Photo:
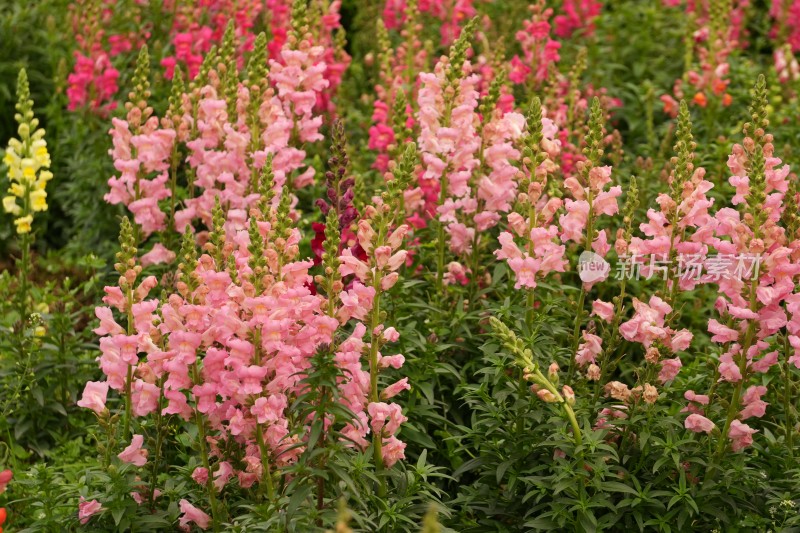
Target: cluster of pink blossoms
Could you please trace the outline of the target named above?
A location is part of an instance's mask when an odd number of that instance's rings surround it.
[[[304,381],[317,351],[335,346],[335,361],[340,370],[339,398],[356,416],[340,432],[349,445],[364,449],[370,432],[381,436],[383,462],[389,467],[404,456],[405,445],[395,434],[406,418],[398,404],[387,401],[409,388],[407,377],[387,386],[374,398],[379,370],[403,366],[403,355],[382,355],[379,348],[400,338],[396,329],[373,322],[369,342],[363,341],[377,291],[387,291],[399,280],[397,270],[405,261],[407,252],[400,249],[409,228],[403,225],[392,231],[380,247],[367,217],[359,222],[358,242],[369,258],[362,262],[346,247],[338,259],[340,275],[354,278],[335,298],[333,303],[310,291],[312,261],[297,259],[300,233],[296,228],[283,229],[273,210],[268,221],[255,209],[244,222],[228,215],[227,222],[218,203],[207,251],[196,260],[184,255],[176,290],[164,300],[146,298],[158,283],[152,275],[135,285],[142,268],[130,259],[117,287],[106,287],[105,306],[97,307],[101,353],[99,360],[106,381],[88,383],[79,404],[104,416],[109,388],[127,396],[132,416],[174,415],[186,421],[193,417],[211,430],[205,439],[217,468],[196,467],[192,478],[220,493],[233,477],[245,489],[269,475],[271,465],[281,466],[293,462],[303,451],[301,436],[308,430],[290,423],[289,406],[307,390]],[[140,468],[149,460],[143,434],[133,434],[129,445],[117,457]],[[204,514],[186,502],[183,518],[205,528]],[[353,334],[337,345],[334,336],[338,328],[354,320]],[[378,367],[364,370],[365,353],[373,354]],[[130,318],[127,330],[116,321],[115,311]],[[226,454],[234,442],[243,455]],[[192,235],[184,235],[184,245],[193,241]]]
[[[417,0],[416,4],[419,12],[429,14],[440,21],[441,45],[448,46],[459,37],[462,24],[476,15],[476,11],[473,5],[473,0]],[[407,0],[386,0],[383,11],[383,22],[388,29],[398,29],[406,21],[408,4]]]
[[[469,74],[469,62],[463,65],[463,75],[456,81],[455,96],[448,116],[446,112],[445,89],[448,84],[446,77],[448,61],[445,57],[437,63],[433,73],[421,73],[418,100],[419,144],[423,166],[419,190],[407,193],[406,209],[415,210],[423,206],[427,215],[435,209],[440,221],[446,224],[451,250],[459,255],[470,252],[476,229],[467,226],[457,218],[457,214],[471,215],[477,210],[477,200],[471,195],[470,180],[481,163],[477,156],[482,141],[477,133],[478,74]],[[416,191],[420,192],[416,202],[409,202]],[[451,68],[461,69],[462,65],[452,65]]]
[[[79,1],[71,5],[71,23],[77,46],[73,53],[75,60],[74,68],[67,78],[68,109],[72,111],[87,107],[95,112],[106,114],[116,108],[116,103],[113,99],[118,90],[119,71],[113,66],[111,59],[140,45],[149,37],[149,24],[139,24],[140,31],[107,35],[106,28],[114,16],[114,2],[104,0],[96,5],[91,5],[87,2]],[[126,16],[140,23],[141,18],[141,5],[135,3],[133,13],[127,12]]]
[[[594,20],[599,15],[603,5],[601,1],[595,0],[564,0],[562,7],[564,14],[556,16],[554,20],[556,35],[562,38],[567,38],[579,31],[588,36],[594,34]]]
[[[251,102],[252,85],[240,82],[232,103],[220,94],[224,89],[214,70],[209,73],[209,84],[181,97],[176,119],[158,121],[156,117],[149,117],[140,131],[130,132],[130,125],[140,117],[141,108],[134,106],[129,113],[127,121],[115,119],[111,134],[114,145],[111,154],[120,176],[109,179],[111,190],[105,197],[111,204],[123,203],[129,208],[146,236],[166,229],[167,217],[159,202],[176,194],[167,184],[176,142],[185,145],[188,155],[186,159],[191,177],[189,196],[173,213],[175,229],[182,232],[198,219],[210,228],[212,208],[217,197],[230,209],[230,217],[243,221],[249,208],[258,201],[259,196],[252,186],[254,169],[258,173],[270,158],[276,187],[282,187],[291,176],[293,188],[302,188],[313,182],[314,168],[305,165],[306,151],[296,146],[321,140],[322,117],[314,114],[314,107],[328,83],[323,76],[327,65],[319,60],[325,51],[303,40],[296,44],[292,38],[281,51],[283,62],[271,60],[269,76],[271,86],[257,93],[261,101]],[[233,109],[236,116],[228,116]],[[155,172],[156,178],[148,179]]]
[[[622,337],[631,342],[641,343],[648,351],[646,357],[652,363],[659,361],[659,350],[650,348],[656,343],[665,347],[674,354],[687,350],[694,336],[688,329],[675,330],[665,325],[665,319],[672,311],[672,307],[657,296],[652,296],[648,304],[633,298],[634,315],[631,319],[621,324],[619,329]],[[662,384],[673,380],[682,366],[680,358],[676,356],[672,359],[661,360],[659,378]]]
[[[560,198],[548,198],[544,191],[547,181],[547,174],[555,169],[552,159],[558,154],[559,142],[553,139],[557,129],[552,121],[546,117],[541,117],[541,140],[536,149],[544,149],[545,159],[538,164],[527,177],[527,189],[520,190],[517,198],[519,206],[529,208],[521,212],[513,211],[507,215],[508,226],[513,232],[505,231],[501,232],[498,238],[501,248],[493,252],[498,259],[505,259],[516,277],[516,288],[525,287],[533,290],[537,285],[537,278],[542,278],[552,272],[564,272],[566,268],[565,247],[558,239],[559,229],[553,222],[555,215],[563,205]],[[516,183],[503,184],[513,193],[518,189]],[[522,249],[515,243],[515,237],[521,241]],[[528,129],[538,127],[529,123]],[[539,117],[530,117],[534,120]]]
[[[523,51],[523,59],[516,55],[510,61],[509,79],[516,84],[525,84],[531,75],[534,81],[538,84],[547,79],[551,66],[560,60],[559,51],[561,44],[550,37],[551,26],[549,21],[554,11],[550,8],[546,8],[542,0],[530,6],[532,14],[530,19],[523,22],[523,29],[518,31],[515,36]]]
[[[565,198],[564,207],[566,212],[559,217],[559,223],[561,227],[561,238],[563,242],[572,241],[580,243],[587,239],[586,231],[590,221],[593,228],[597,227],[598,220],[601,215],[614,216],[619,210],[617,198],[622,194],[621,186],[617,185],[604,189],[611,181],[612,168],[608,166],[592,167],[588,173],[588,185],[582,185],[576,177],[572,176],[565,179],[564,185],[574,199]],[[604,257],[610,249],[608,237],[608,230],[604,229],[594,232],[591,248],[599,257]],[[585,283],[588,289],[601,278],[597,280]]]
[[[685,257],[702,258],[706,257],[708,249],[704,242],[707,238],[711,220],[709,209],[715,201],[705,195],[713,188],[713,184],[705,179],[705,169],[699,167],[692,172],[692,177],[681,185],[679,203],[666,194],[660,193],[656,199],[659,209],[648,209],[647,216],[648,222],[640,224],[640,229],[647,238],[633,237],[625,252],[631,256],[640,256],[642,263],[641,273],[646,276],[656,275],[654,262],[651,258],[665,260],[676,253]],[[699,280],[688,275],[680,277],[677,281],[682,290],[690,290]]]
[[[517,195],[517,184],[520,174],[517,165],[521,155],[516,145],[525,132],[525,117],[499,104],[483,116],[478,113],[478,96],[477,85],[481,77],[473,72],[470,62],[466,61],[461,65],[451,65],[446,57],[437,63],[433,73],[420,73],[421,85],[418,98],[419,143],[422,155],[423,171],[419,180],[419,187],[406,192],[406,208],[412,211],[421,211],[423,216],[432,216],[435,211],[439,222],[445,225],[450,251],[462,258],[471,253],[479,234],[498,224],[502,213],[510,212]],[[451,263],[449,280],[462,278],[466,271]],[[448,81],[448,69],[454,69],[461,74],[452,82]]]
[[[198,73],[205,54],[216,44],[221,43],[226,28],[230,20],[235,20],[235,35],[237,42],[237,55],[240,59],[242,54],[252,50],[256,35],[252,30],[262,13],[263,3],[253,0],[207,0],[187,3],[180,0],[164,0],[164,9],[176,12],[170,32],[174,55],[165,56],[161,61],[161,65],[165,70],[165,77],[172,79],[176,66],[183,65],[192,80]]]
[[[772,137],[764,132],[766,121],[759,114],[765,107],[765,90],[762,78],[757,85],[753,117],[757,122],[746,126],[744,143],[735,145],[727,163],[732,175],[728,182],[737,189],[731,203],[741,210],[726,207],[719,210],[709,224],[705,242],[720,255],[758,258],[757,267],[743,275],[733,271],[738,268],[734,261],[724,276],[704,281],[718,285],[720,295],[715,305],[721,320],[709,319],[708,330],[712,335],[711,340],[722,345],[718,368],[719,381],[733,384],[733,394],[721,436],[730,440],[734,452],[752,444],[752,435],[757,431],[742,421],[752,417],[763,417],[767,404],[761,398],[767,392],[759,375],[766,373],[779,362],[779,350],[772,349],[776,335],[784,335],[796,352],[786,362],[800,364],[798,353],[800,322],[795,316],[800,299],[795,290],[795,280],[800,273],[800,265],[797,261],[796,245],[790,243],[782,222],[789,188],[788,176],[791,169],[774,156]],[[687,428],[696,432],[711,432],[717,425],[704,414],[700,406],[708,404],[708,398],[689,392],[686,397],[691,403],[687,410],[691,413],[684,422]],[[749,386],[742,394],[743,387],[754,379],[758,384]]]
[[[800,1],[794,0],[772,0],[770,7],[769,13],[775,22],[771,30],[770,35],[774,40],[788,44],[793,52],[800,51],[800,17]]]
[[[166,227],[166,214],[160,209],[159,201],[170,197],[175,193],[167,187],[172,152],[176,139],[176,131],[170,128],[161,128],[157,117],[148,115],[152,110],[137,105],[131,107],[127,115],[127,120],[113,118],[110,133],[113,144],[110,154],[114,161],[114,167],[121,175],[109,178],[110,191],[103,197],[109,204],[125,204],[133,215],[135,223],[140,226],[145,237]]]

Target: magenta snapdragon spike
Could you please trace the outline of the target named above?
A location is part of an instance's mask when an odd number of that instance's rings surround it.
[[[378,37],[379,53],[377,58],[379,71],[379,77],[375,87],[375,101],[373,105],[372,126],[369,131],[368,147],[377,153],[373,168],[385,173],[388,169],[388,164],[392,156],[396,156],[403,143],[412,137],[411,129],[415,124],[416,91],[418,86],[415,80],[417,73],[427,70],[428,52],[420,40],[419,35],[423,28],[419,21],[419,13],[415,0],[412,0],[405,5],[405,20],[400,33],[400,42],[394,45],[386,28],[382,22],[378,22]]]
[[[774,24],[770,32],[770,36],[780,45],[787,44],[792,52],[800,51],[800,27],[798,27],[797,22],[800,18],[800,1],[796,0],[772,0],[771,3],[769,13],[774,20]]]
[[[510,60],[510,68],[509,79],[516,84],[524,84],[530,80],[537,86],[547,79],[552,65],[558,62],[560,58],[559,51],[561,44],[550,37],[551,26],[550,19],[553,14],[553,10],[545,7],[545,2],[541,0],[530,6],[531,18],[523,22],[523,29],[516,32],[515,37],[519,41],[523,51],[523,58],[516,55]]]
[[[240,62],[244,53],[252,50],[256,37],[253,28],[263,14],[264,3],[254,0],[215,0],[203,2],[185,3],[175,0],[165,0],[165,9],[175,13],[170,33],[173,50],[161,60],[161,65],[165,70],[165,75],[169,80],[173,77],[176,67],[184,68],[191,80],[199,74],[203,58],[214,46],[220,44],[231,20],[235,20],[236,55]]]
[[[449,46],[459,37],[463,22],[472,19],[477,13],[473,5],[473,0],[417,0],[414,4],[421,13],[427,14],[441,21],[440,29],[441,41],[441,46]],[[413,2],[407,0],[386,0],[383,12],[383,22],[388,29],[398,29],[408,18],[408,5]]]
[[[117,14],[114,2],[107,0],[80,0],[70,4],[70,20],[77,47],[73,52],[75,63],[72,71],[67,77],[68,110],[86,109],[105,117],[118,106],[114,99],[118,90],[119,71],[113,66],[112,59],[119,55],[141,47],[149,37],[152,25],[142,21],[142,6],[134,3],[129,10],[124,10],[126,19],[138,21],[138,30],[118,34],[110,33],[108,28],[113,27]]]
[[[601,1],[595,0],[564,0],[562,7],[563,13],[555,17],[554,22],[556,35],[561,38],[567,38],[577,32],[590,37],[595,32],[594,21],[599,15],[603,5]]]

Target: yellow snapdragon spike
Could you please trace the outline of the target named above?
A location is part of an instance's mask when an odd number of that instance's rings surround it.
[[[26,73],[24,69],[19,74],[17,89],[18,102],[16,106],[19,139],[11,138],[3,160],[8,169],[8,175],[10,183],[9,190],[10,195],[3,198],[3,209],[16,217],[14,221],[17,233],[21,235],[30,233],[33,220],[33,213],[47,210],[45,185],[54,176],[48,169],[51,163],[43,128],[38,128],[39,122],[33,115],[33,102],[30,98],[30,92]]]

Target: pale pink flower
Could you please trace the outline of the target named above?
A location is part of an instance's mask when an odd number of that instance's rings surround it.
[[[199,509],[190,504],[186,499],[182,499],[179,503],[180,510],[182,514],[179,521],[180,526],[185,528],[191,523],[204,530],[208,528],[211,522],[211,517]]]
[[[672,359],[666,359],[661,361],[661,367],[658,378],[662,384],[674,380],[682,366],[679,356]]]
[[[135,433],[132,437],[130,445],[123,450],[117,457],[124,462],[132,464],[140,467],[147,463],[148,450],[142,448],[144,436]]]
[[[731,423],[728,435],[732,442],[732,447],[733,451],[738,451],[753,444],[753,440],[752,435],[758,431],[747,426],[749,425],[744,424],[738,420],[734,419]]]
[[[711,420],[697,413],[692,413],[685,419],[685,427],[689,430],[697,433],[701,432],[710,433],[716,426]]]
[[[77,403],[78,406],[91,409],[98,414],[103,414],[106,410],[106,402],[109,385],[107,382],[87,382],[84,389],[82,397]]]
[[[104,509],[98,500],[87,501],[83,496],[81,496],[78,508],[78,517],[81,524],[84,525],[88,523],[90,517],[98,513]]]
[[[405,459],[404,451],[406,447],[406,443],[401,441],[393,435],[388,438],[389,439],[384,440],[382,448],[382,457],[386,466],[390,468],[399,460]]]
[[[615,310],[613,303],[605,302],[601,300],[594,300],[592,303],[592,311],[591,315],[595,315],[605,321],[610,323],[613,319]]]

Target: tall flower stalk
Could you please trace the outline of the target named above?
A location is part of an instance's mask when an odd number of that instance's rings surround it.
[[[17,82],[17,98],[15,119],[18,125],[17,131],[20,138],[11,138],[5,152],[4,162],[7,166],[10,185],[7,196],[3,198],[2,203],[5,211],[15,217],[14,222],[20,245],[21,255],[18,265],[19,287],[17,292],[19,316],[22,332],[31,313],[29,297],[29,280],[31,264],[31,234],[34,214],[47,210],[45,186],[53,176],[49,169],[51,162],[46,143],[44,129],[38,127],[40,122],[34,115],[26,69],[20,69]]]

